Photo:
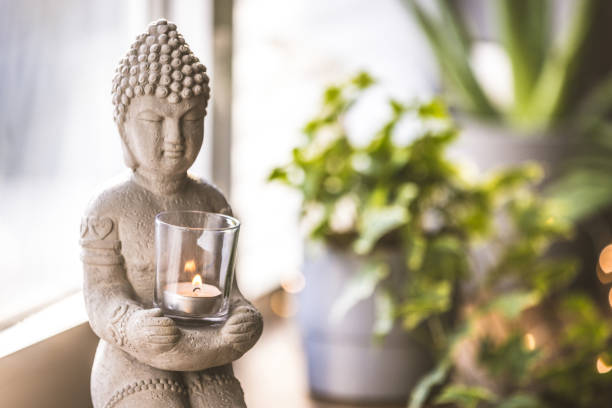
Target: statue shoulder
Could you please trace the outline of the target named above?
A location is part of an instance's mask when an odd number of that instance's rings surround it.
[[[130,200],[135,190],[134,185],[128,178],[124,178],[116,179],[102,187],[94,194],[85,211],[85,216],[94,217],[103,217],[119,218],[126,205]]]
[[[190,175],[190,182],[199,200],[208,203],[208,205],[212,211],[230,215],[232,215],[232,211],[231,207],[222,191],[212,183],[200,178]]]
[[[119,233],[119,224],[122,212],[126,207],[134,189],[133,184],[127,179],[120,179],[101,189],[96,193],[90,202],[81,220],[80,235],[80,244],[83,250],[81,256],[82,262],[92,265],[117,265],[123,262],[120,251],[121,247]]]

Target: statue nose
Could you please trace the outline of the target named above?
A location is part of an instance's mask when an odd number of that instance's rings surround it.
[[[167,125],[165,130],[165,134],[164,141],[170,144],[182,144],[182,136],[180,128],[179,121],[172,120],[170,121],[166,121]]]

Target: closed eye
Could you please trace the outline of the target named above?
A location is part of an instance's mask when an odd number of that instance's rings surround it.
[[[159,115],[152,111],[145,111],[138,114],[137,119],[140,120],[150,122],[161,122],[163,119],[163,117]]]

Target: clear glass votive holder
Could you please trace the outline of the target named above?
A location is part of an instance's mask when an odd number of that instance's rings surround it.
[[[233,217],[221,214],[199,211],[169,211],[158,214],[155,220],[156,270],[155,303],[163,312],[165,316],[184,321],[218,322],[226,319],[229,308],[229,299],[233,278],[236,249],[240,226],[240,222]]]

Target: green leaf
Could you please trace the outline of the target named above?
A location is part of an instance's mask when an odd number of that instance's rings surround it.
[[[413,200],[417,198],[419,191],[418,186],[414,183],[403,183],[398,186],[396,196],[394,203],[401,206],[407,207]]]
[[[485,307],[486,311],[496,312],[509,319],[517,318],[523,311],[537,304],[541,297],[534,291],[514,291],[502,294],[497,297]]]
[[[531,163],[509,168],[499,171],[493,172],[487,183],[487,188],[491,191],[498,193],[506,193],[510,190],[526,186],[530,183],[541,180],[543,176],[542,166],[537,163]]]
[[[408,408],[422,408],[432,392],[433,388],[441,385],[447,378],[452,366],[449,359],[444,358],[433,370],[421,378],[411,393]]]
[[[478,355],[479,361],[488,371],[493,378],[503,379],[506,383],[513,384],[520,384],[524,380],[529,380],[530,369],[537,358],[539,354],[539,350],[528,350],[524,345],[524,337],[522,332],[516,332],[499,344],[489,338],[485,338],[480,341]]]
[[[402,302],[399,308],[399,313],[403,323],[403,327],[407,330],[411,330],[427,318],[448,311],[451,305],[452,286],[451,282],[447,280],[439,281],[430,281],[425,278],[419,279],[415,276],[408,285],[409,289],[405,301]]]
[[[467,262],[467,244],[459,237],[447,234],[443,234],[428,240],[421,268],[433,279],[454,281],[459,278],[467,276],[469,272],[469,266]]]
[[[359,218],[358,227],[359,236],[353,247],[355,252],[359,254],[364,254],[368,253],[372,250],[379,239],[389,232],[407,223],[410,218],[410,215],[405,207],[396,205],[382,207],[370,206],[365,209]]]
[[[438,1],[437,4],[446,21],[438,21],[431,17],[416,0],[404,0],[403,3],[413,15],[429,41],[438,62],[447,80],[455,89],[462,101],[466,110],[471,111],[486,117],[495,117],[497,112],[477,81],[469,61],[469,54],[461,35],[457,35],[457,27],[464,26],[460,14],[455,12],[449,1]]]
[[[407,262],[408,270],[413,271],[417,271],[421,269],[424,260],[427,247],[427,242],[422,236],[418,235],[414,235],[408,243],[407,248]]]
[[[375,83],[375,79],[366,72],[361,72],[350,81],[360,89],[365,89],[369,87]]]
[[[437,0],[436,3],[441,16],[441,23],[447,30],[448,34],[457,42],[454,45],[458,51],[465,55],[469,54],[472,44],[471,45],[472,40],[469,35],[469,31],[463,18],[461,12],[461,7],[454,3],[447,0]]]
[[[334,86],[330,86],[325,90],[324,97],[324,103],[328,104],[337,103],[340,98],[342,94],[342,90],[338,87]]]
[[[288,182],[287,171],[283,168],[278,167],[273,169],[268,176],[268,181],[277,181]]]
[[[589,215],[594,213],[612,203],[612,183],[610,183],[610,169],[600,169],[589,166],[581,166],[571,170],[555,181],[547,188],[546,192],[553,202],[570,220],[577,221],[582,219]],[[580,196],[580,200],[575,198]]]
[[[394,116],[397,117],[401,115],[401,114],[405,112],[406,108],[402,103],[394,99],[390,99],[389,103],[392,109]]]
[[[585,354],[592,353],[596,353],[608,347],[608,342],[612,334],[612,329],[609,324],[600,313],[592,299],[588,295],[574,294],[565,298],[561,306],[562,314],[566,320],[566,324],[561,339],[562,344],[575,347]]]
[[[544,126],[561,113],[566,102],[564,99],[569,95],[568,88],[573,82],[572,77],[577,70],[579,54],[588,38],[587,34],[592,20],[593,13],[596,9],[597,2],[590,0],[577,0],[571,3],[573,8],[570,13],[571,21],[567,24],[568,28],[561,45],[552,51],[544,63],[542,71],[534,88],[531,92],[531,97],[528,105],[524,110],[526,116],[521,118],[523,122],[527,122],[533,127]]]
[[[514,93],[516,114],[524,114],[523,110],[527,108],[529,99],[540,73],[549,48],[550,32],[550,5],[548,0],[533,1],[529,0],[499,0],[494,3],[498,6],[501,34],[501,38],[512,64],[514,84]]]
[[[374,302],[375,300],[375,319],[373,333],[376,339],[381,340],[392,330],[394,322],[394,306],[393,297],[391,293],[387,291],[382,291],[380,290],[375,293]]]
[[[546,406],[534,395],[520,393],[512,396],[506,399],[499,404],[496,408],[545,408]]]
[[[337,322],[342,319],[349,310],[359,302],[371,296],[374,292],[379,282],[388,276],[389,272],[388,265],[383,262],[369,262],[359,271],[354,275],[346,285],[342,293],[334,303],[330,315],[330,322]]]
[[[448,112],[444,103],[439,99],[434,99],[427,103],[419,106],[418,113],[421,118],[427,119],[431,118],[438,119],[445,119],[449,117]]]
[[[320,120],[316,119],[314,119],[310,121],[302,128],[303,133],[308,134],[306,135],[312,136],[316,131],[320,129],[323,124]]]
[[[525,282],[529,283],[531,287],[543,296],[555,291],[557,289],[561,289],[568,286],[575,276],[578,270],[578,262],[573,259],[558,260],[556,259],[538,259],[534,260],[535,265],[531,266],[528,276],[524,277]]]
[[[494,393],[483,387],[475,386],[467,386],[458,384],[446,387],[438,398],[434,401],[439,404],[457,404],[458,407],[463,408],[477,408],[478,404],[482,402],[494,402],[498,399]]]

